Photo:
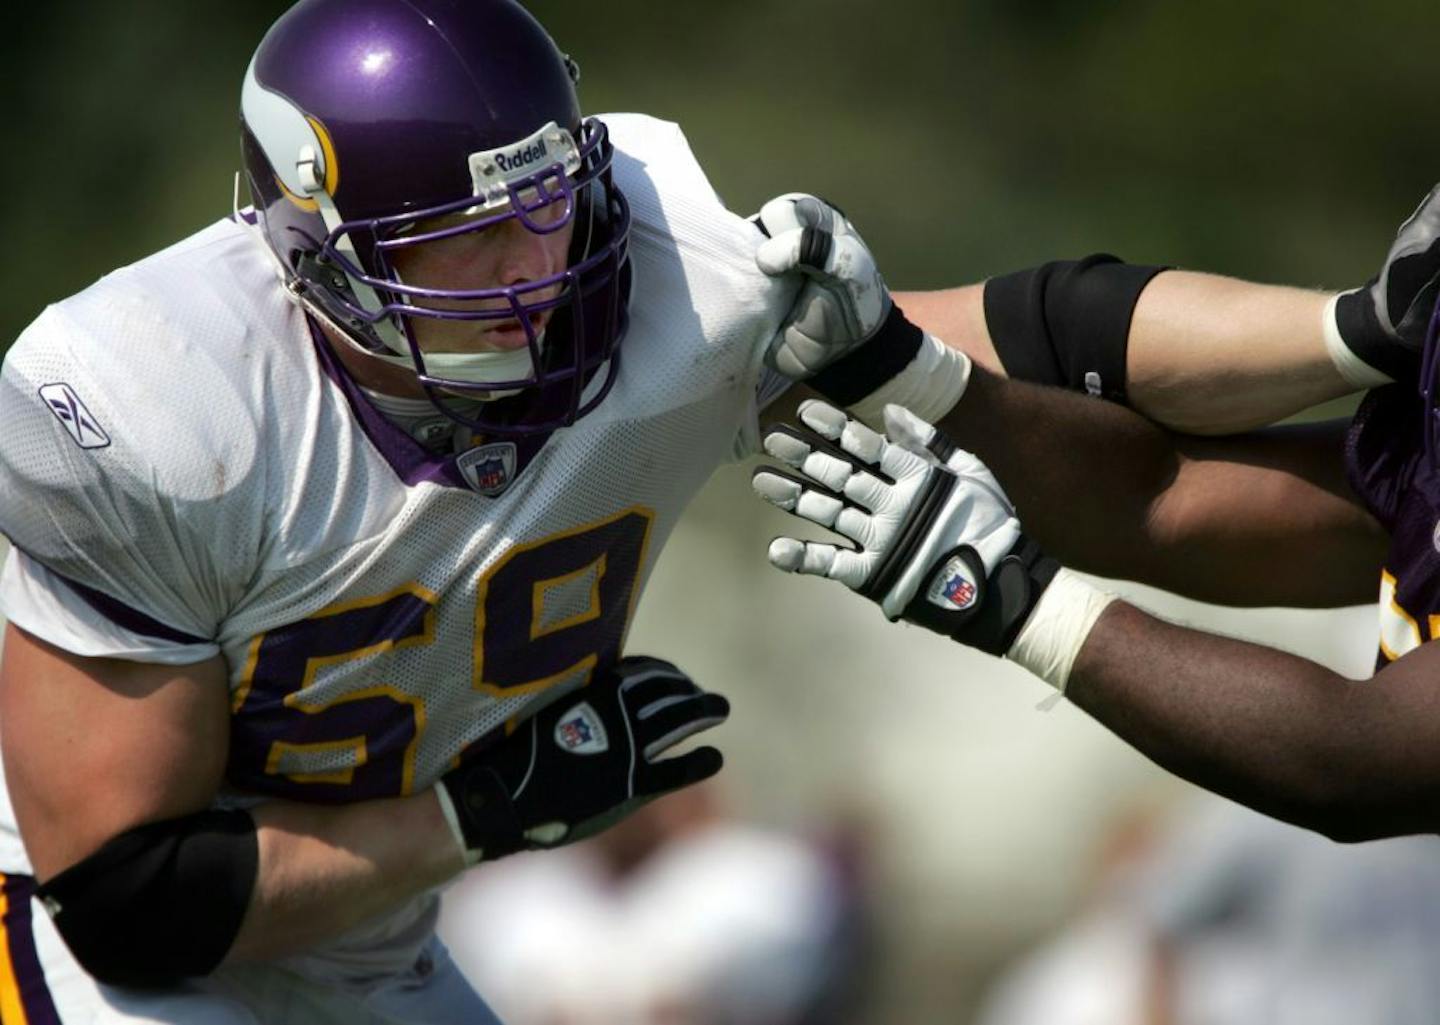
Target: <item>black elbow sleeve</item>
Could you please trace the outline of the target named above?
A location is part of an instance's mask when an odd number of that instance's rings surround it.
[[[1077,261],[1057,261],[992,279],[986,282],[983,300],[987,326],[998,355],[1009,377],[1086,392],[1120,403],[1125,403],[1128,336],[1134,310],[1143,289],[1165,267],[1129,265],[1108,254],[1096,254]]]
[[[117,836],[88,857],[38,887],[38,897],[78,963],[101,983],[142,988],[171,985],[185,978],[210,974],[230,950],[248,906],[258,870],[258,841],[252,817],[245,811],[210,811],[142,826]]]

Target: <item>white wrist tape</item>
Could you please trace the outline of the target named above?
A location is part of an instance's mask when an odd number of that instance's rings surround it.
[[[972,363],[968,356],[926,332],[918,352],[905,369],[869,395],[850,406],[849,411],[855,418],[883,430],[883,410],[886,405],[892,403],[904,406],[921,418],[933,423],[938,421],[958,403],[968,384]]]
[[[1043,594],[1005,657],[1052,685],[1063,695],[1078,654],[1101,613],[1117,597],[1091,585],[1069,570],[1061,568]]]
[[[1340,295],[1331,296],[1322,313],[1322,329],[1327,352],[1337,370],[1345,381],[1357,389],[1370,389],[1394,382],[1390,376],[1376,369],[1358,357],[1344,341],[1339,331],[1336,315],[1336,309]]]
[[[437,782],[433,788],[439,802],[442,813],[462,854],[467,867],[472,867],[481,860],[481,852],[469,848],[459,821],[458,814],[448,792],[442,783]]]

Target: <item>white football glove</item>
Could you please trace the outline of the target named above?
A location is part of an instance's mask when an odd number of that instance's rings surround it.
[[[839,209],[817,197],[793,192],[770,200],[753,220],[770,237],[756,250],[756,263],[767,276],[779,277],[798,272],[807,278],[791,312],[767,351],[767,362],[780,373],[794,380],[808,379],[873,337],[884,323],[894,303],[866,243]]]
[[[936,420],[945,415],[958,402],[967,385],[972,364],[967,356],[909,322],[895,305],[867,245],[839,209],[821,199],[803,194],[787,194],[767,202],[753,220],[769,238],[756,249],[756,264],[768,276],[800,275],[805,279],[792,307],[766,351],[768,366],[792,380],[805,380],[817,391],[867,422],[878,423],[885,403],[898,403]]]
[[[834,578],[878,603],[888,619],[905,618],[997,655],[1006,652],[1058,567],[1024,536],[1008,497],[990,472],[974,455],[958,449],[929,424],[897,405],[884,407],[884,437],[824,402],[803,402],[799,416],[808,430],[774,427],[763,440],[767,452],[800,472],[796,476],[769,467],[756,470],[752,485],[760,495],[784,510],[837,532],[857,544],[855,549],[782,537],[770,544],[769,559],[779,569]]]
[[[833,578],[878,603],[888,619],[904,618],[992,654],[1006,656],[1063,692],[1085,639],[1114,596],[1098,590],[1045,555],[1022,532],[1013,507],[995,478],[977,457],[958,448],[936,428],[897,404],[884,407],[885,436],[828,405],[808,400],[798,409],[805,428],[773,427],[764,440],[765,450],[800,473],[761,468],[754,473],[753,487],[764,498],[792,514],[840,533],[855,543],[854,549],[784,537],[771,542],[769,560],[782,570]]]

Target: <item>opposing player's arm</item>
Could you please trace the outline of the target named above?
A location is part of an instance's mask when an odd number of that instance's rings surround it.
[[[802,428],[778,428],[766,437],[766,449],[792,469],[762,468],[755,475],[755,490],[774,504],[850,539],[850,547],[781,537],[771,544],[770,559],[779,569],[836,579],[879,605],[888,618],[908,620],[991,654],[1004,656],[1055,686],[1122,737],[1176,773],[1259,809],[1346,840],[1440,828],[1440,722],[1433,714],[1440,647],[1428,644],[1361,685],[1299,657],[1160,622],[1118,601],[1064,567],[1021,521],[997,478],[980,459],[901,407],[887,407],[883,437],[830,406],[812,404],[801,409]],[[1333,548],[1317,545],[1310,558],[1328,563]]]
[[[872,254],[854,227],[836,208],[811,196],[782,196],[763,207],[755,222],[771,237],[756,252],[757,265],[770,276],[798,276],[804,283],[768,354],[771,367],[795,380],[806,380],[826,399],[874,425],[885,403],[901,404],[926,419],[938,421],[963,391],[968,361],[955,359],[958,352],[992,372],[1126,402],[1148,417],[1175,430],[1203,435],[1228,434],[1271,424],[1327,400],[1417,375],[1440,289],[1440,190],[1438,185],[1402,225],[1377,275],[1366,285],[1336,294],[1244,282],[1219,276],[1131,265],[1103,253],[1072,261],[1056,261],[946,291],[889,293]]]
[[[1344,479],[1344,422],[1279,427],[1223,439],[1178,435],[1123,407],[1066,391],[1005,379],[976,368],[964,398],[942,425],[957,444],[979,455],[1004,483],[1031,536],[1069,566],[1102,575],[1136,580],[1202,600],[1234,605],[1328,607],[1373,600],[1386,534],[1360,504]]]
[[[1122,381],[1109,381],[1136,411],[1175,430],[1199,434],[1228,434],[1270,424],[1315,405],[1356,391],[1358,385],[1341,374],[1325,341],[1324,322],[1333,295],[1294,288],[1256,284],[1213,275],[1173,270],[1155,274],[1139,293],[1132,310],[1116,311],[1119,325],[1108,340],[1091,337],[1081,344],[1070,337],[1068,322],[1058,321],[1045,328],[1051,347],[1075,347],[1073,367],[1054,366],[1044,383],[1068,384],[1083,391],[1086,366],[1104,364],[1103,354],[1079,346],[1111,344],[1124,367]],[[986,316],[985,284],[939,291],[895,293],[895,301],[912,321],[993,372],[1008,374]],[[995,330],[1008,332],[1006,349],[1018,375],[1035,381],[1040,375],[1018,359],[1023,339],[1046,318],[1014,315]],[[1074,322],[1096,323],[1089,310],[1077,309]],[[1085,293],[1090,302],[1105,302],[1101,299]],[[1033,283],[1026,294],[1039,294]]]
[[[1115,601],[1103,612],[1079,653],[1065,693],[1070,699],[1161,766],[1200,785],[1263,812],[1348,842],[1440,830],[1440,718],[1433,713],[1440,696],[1440,645],[1424,644],[1363,682],[1352,681],[1298,656],[1166,623],[1124,603]]]
[[[1174,429],[1197,434],[1225,434],[1270,424],[1326,400],[1417,374],[1440,287],[1440,190],[1437,186],[1402,225],[1376,276],[1366,285],[1336,294],[1252,283],[1206,274],[1128,266],[1108,256],[1056,262],[994,278],[982,285],[935,293],[899,293],[897,303],[921,326],[994,371],[1002,366],[1013,376],[1124,400],[1147,416]]]
[[[181,667],[73,656],[10,625],[0,666],[0,733],[10,794],[24,841],[40,882],[54,888],[58,926],[89,971],[106,981],[146,981],[127,974],[149,961],[160,973],[200,974],[210,959],[273,958],[325,939],[457,873],[465,863],[434,793],[333,807],[274,802],[247,814],[208,811],[226,769],[230,706],[225,665],[220,657]],[[191,923],[167,934],[156,922]]]

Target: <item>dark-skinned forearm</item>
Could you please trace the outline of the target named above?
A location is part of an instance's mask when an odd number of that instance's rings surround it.
[[[1120,601],[1106,609],[1080,652],[1066,695],[1077,705],[1164,768],[1203,787],[1265,813],[1348,842],[1440,828],[1440,775],[1430,727],[1418,725],[1435,719],[1436,691],[1383,676],[1357,683],[1309,661],[1276,650],[1164,623]]]
[[[1332,607],[1369,601],[1389,539],[1352,494],[1343,472],[1344,423],[1291,426],[1230,438],[1201,438],[1175,434],[1128,409],[1079,394],[1002,379],[976,367],[967,392],[942,425],[960,445],[977,453],[992,469],[1014,503],[1027,532],[1048,551],[1075,569],[1143,582],[1198,599],[1229,605]],[[1323,564],[1313,557],[1318,550],[1328,553]]]
[[[1124,408],[1091,397],[998,377],[976,366],[963,399],[940,425],[959,446],[975,452],[1001,481],[1030,534],[1049,551],[1073,567],[1110,576],[1153,578],[1157,568],[1146,564],[1144,531],[1156,500],[1173,480],[1181,464],[1171,435],[1165,429]]]

